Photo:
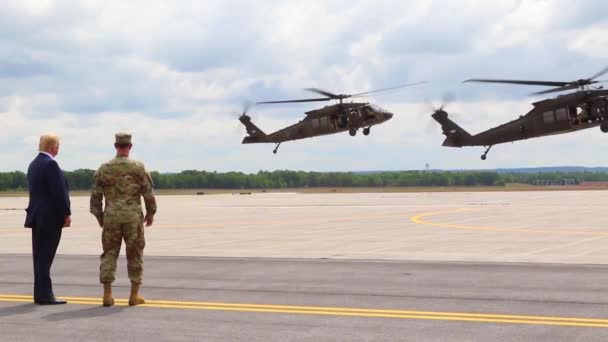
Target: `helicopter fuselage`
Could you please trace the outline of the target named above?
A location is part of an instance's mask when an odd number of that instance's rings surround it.
[[[534,103],[534,108],[527,113],[514,120],[474,135],[470,135],[448,118],[446,111],[438,111],[431,116],[442,125],[443,132],[446,137],[443,146],[457,147],[468,146],[487,146],[539,137],[567,133],[599,126],[601,125],[603,131],[607,128],[608,120],[608,90],[585,90]]]
[[[276,147],[273,151],[276,155],[279,145],[284,142],[344,132],[348,131],[351,136],[355,136],[359,129],[363,129],[363,135],[369,135],[371,127],[390,120],[393,114],[370,103],[364,103],[346,102],[345,100],[357,98],[371,94],[418,85],[426,82],[417,82],[415,83],[403,84],[391,87],[352,94],[338,94],[317,88],[306,88],[305,90],[323,96],[321,97],[284,100],[262,101],[254,103],[257,105],[295,103],[304,103],[334,101],[339,101],[335,104],[307,112],[304,119],[290,126],[270,134],[266,134],[251,122],[251,118],[246,113],[246,108],[239,119],[246,128],[248,136],[243,139],[242,144],[259,143],[275,143]]]
[[[349,131],[353,136],[360,129],[364,129],[365,135],[369,134],[369,128],[387,121],[391,119],[393,114],[369,103],[343,103],[324,107],[323,108],[306,112],[306,117],[297,123],[279,130],[270,134],[264,134],[252,135],[248,128],[249,136],[243,139],[243,144],[256,143],[273,143],[278,144],[284,142],[326,135]]]

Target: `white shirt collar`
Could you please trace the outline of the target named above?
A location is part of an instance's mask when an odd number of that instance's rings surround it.
[[[46,152],[42,151],[39,152],[48,156],[53,160],[54,160],[54,157],[50,154]]]

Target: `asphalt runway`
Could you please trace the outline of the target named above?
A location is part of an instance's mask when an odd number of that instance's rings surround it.
[[[30,231],[21,227],[26,198],[0,198],[0,339],[10,341],[64,340],[287,341],[483,341],[494,340],[527,341],[606,341],[608,324],[607,219],[603,212],[604,191],[579,192],[531,192],[376,194],[275,194],[159,197],[159,213],[155,225],[145,231],[147,237],[144,293],[150,301],[145,307],[100,307],[101,288],[97,280],[100,230],[88,213],[88,197],[73,198],[74,226],[65,230],[53,271],[56,294],[70,300],[67,306],[41,307],[31,304],[31,280]],[[124,299],[128,294],[123,253],[115,296]]]
[[[239,258],[147,257],[144,292],[150,304],[139,307],[124,307],[128,290],[123,260],[115,292],[121,306],[103,308],[100,304],[101,287],[97,282],[98,258],[91,256],[60,256],[54,269],[55,293],[69,298],[69,305],[54,307],[35,306],[27,296],[31,281],[30,256],[6,255],[0,257],[2,279],[0,283],[0,329],[3,341],[58,341],[75,340],[98,341],[121,340],[172,341],[501,341],[606,341],[608,335],[608,300],[607,295],[608,267],[572,265],[475,263]]]

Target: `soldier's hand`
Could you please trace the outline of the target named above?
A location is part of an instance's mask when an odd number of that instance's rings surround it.
[[[146,216],[144,222],[145,222],[145,226],[148,227],[152,225],[154,220],[153,216]]]
[[[99,224],[99,226],[103,228],[103,217],[101,216],[96,218],[98,219],[97,220]]]
[[[71,225],[71,216],[66,216],[64,220],[63,228],[64,227],[70,227]]]

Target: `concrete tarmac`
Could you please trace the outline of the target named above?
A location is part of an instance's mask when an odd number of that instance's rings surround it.
[[[145,290],[150,304],[134,308],[121,305],[110,309],[100,307],[101,288],[97,281],[101,231],[88,211],[88,197],[73,197],[73,227],[65,229],[53,271],[56,295],[69,298],[68,306],[41,307],[31,304],[31,232],[22,226],[27,198],[0,198],[0,341],[58,340],[292,341],[477,341],[498,340],[521,341],[605,341],[608,336],[608,285],[607,216],[603,214],[604,191],[558,192],[351,194],[276,194],[192,196],[159,196],[159,213],[154,226],[146,229]],[[125,300],[128,290],[123,251],[115,296]]]
[[[159,212],[154,226],[146,230],[147,241],[146,254],[160,256],[266,257],[457,261],[530,262],[603,264],[608,262],[608,215],[604,214],[607,191],[570,191],[564,192],[413,193],[389,194],[276,194],[193,196],[158,196]],[[94,218],[88,212],[88,197],[74,197],[73,202],[73,227],[65,230],[59,250],[60,254],[96,255],[100,253],[100,230]],[[22,228],[25,213],[21,209],[27,205],[27,198],[0,198],[0,253],[31,253],[30,231]]]

